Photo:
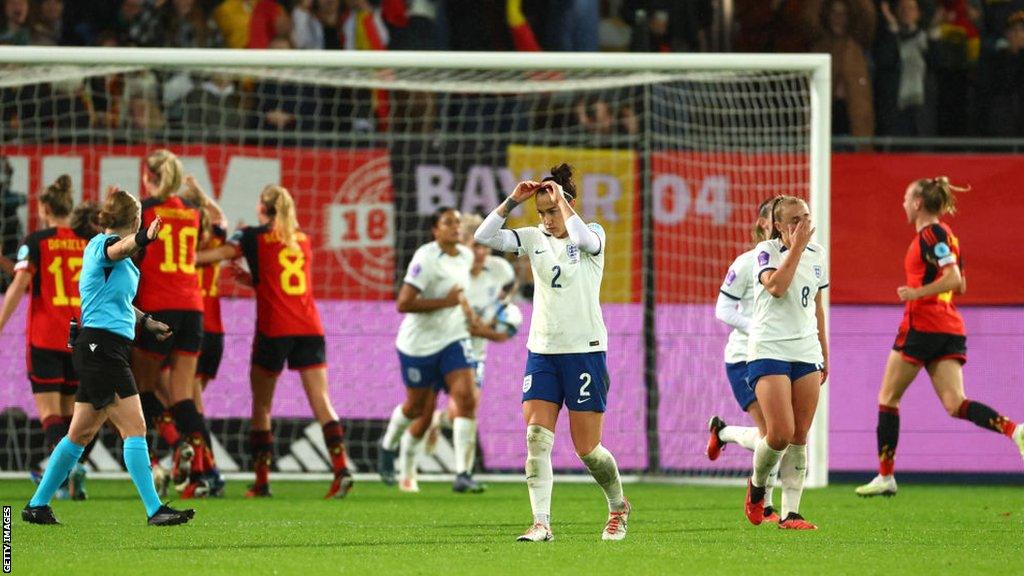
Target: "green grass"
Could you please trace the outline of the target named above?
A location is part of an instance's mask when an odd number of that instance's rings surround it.
[[[547,544],[514,543],[531,519],[525,486],[518,483],[491,485],[486,495],[454,495],[447,484],[423,484],[423,494],[405,495],[374,482],[362,482],[346,501],[322,501],[325,483],[277,482],[273,500],[248,501],[240,497],[241,482],[230,483],[228,498],[190,503],[198,511],[191,525],[171,528],[149,528],[129,481],[91,481],[89,502],[56,502],[53,508],[64,525],[48,527],[23,524],[18,513],[34,489],[28,481],[0,481],[0,502],[14,506],[13,547],[14,574],[354,574],[514,574],[522,576],[565,574],[808,574],[819,575],[844,574],[1024,574],[1024,494],[1019,487],[902,486],[898,498],[860,500],[846,484],[805,493],[802,513],[821,527],[815,532],[784,532],[772,526],[750,527],[742,513],[743,489],[645,484],[626,485],[634,510],[628,539],[618,544],[599,540],[606,511],[600,490],[592,484],[562,484],[555,487],[553,506],[555,541]]]

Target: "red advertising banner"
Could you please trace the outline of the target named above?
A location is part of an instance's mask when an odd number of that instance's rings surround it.
[[[662,152],[652,156],[652,182],[655,255],[656,300],[660,303],[714,302],[729,266],[738,255],[754,246],[751,234],[759,202],[774,195],[787,194],[807,198],[809,187],[809,168],[806,155],[727,152],[704,153],[692,152]]]
[[[269,148],[217,144],[213,145],[175,145],[172,150],[183,160],[186,173],[193,175],[207,192],[217,198],[232,224],[242,222],[255,225],[258,194],[266,184],[282,184],[295,196],[300,227],[312,237],[315,257],[313,270],[316,295],[320,298],[368,300],[391,299],[394,294],[394,198],[387,150],[337,150]],[[79,199],[98,199],[106,185],[113,184],[132,192],[141,192],[142,161],[152,147],[133,145],[28,145],[3,147],[2,154],[10,159],[14,169],[12,188],[18,192],[31,192],[30,198],[60,174],[71,174]],[[30,228],[34,228],[34,201],[29,209]]]
[[[955,297],[956,304],[1024,304],[1024,286],[1020,278],[1021,250],[1020,229],[1024,219],[1024,162],[1020,156],[1009,155],[931,154],[835,154],[832,163],[831,229],[832,233],[832,272],[830,289],[833,303],[899,303],[895,290],[904,283],[903,263],[907,248],[916,235],[913,225],[908,223],[902,205],[907,185],[917,179],[946,175],[956,185],[972,187],[970,191],[957,196],[957,214],[943,218],[959,237],[968,289],[966,293]]]

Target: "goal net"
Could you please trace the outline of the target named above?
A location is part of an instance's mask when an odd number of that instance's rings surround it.
[[[217,198],[231,222],[255,223],[256,196],[265,184],[278,183],[294,192],[301,226],[314,240],[314,291],[326,326],[331,397],[345,424],[349,450],[359,472],[372,472],[386,417],[404,395],[393,341],[400,321],[392,300],[415,248],[431,239],[427,217],[441,205],[483,215],[499,203],[520,179],[539,179],[561,161],[575,166],[581,217],[601,223],[609,235],[602,301],[610,336],[608,359],[612,382],[603,438],[625,473],[737,479],[749,470],[750,454],[734,445],[715,463],[704,457],[707,418],[717,414],[730,423],[752,425],[732,398],[722,362],[727,328],[713,318],[718,289],[732,258],[751,247],[750,231],[759,202],[782,192],[810,199],[821,243],[828,242],[828,56],[392,53],[0,48],[0,146],[13,169],[4,199],[28,195],[9,236],[38,228],[34,197],[59,174],[71,174],[79,200],[97,199],[108,184],[140,192],[142,158],[155,147],[172,149],[203,188]],[[220,284],[226,333],[224,363],[204,394],[220,468],[248,471],[249,347],[254,329],[254,300],[225,275]],[[520,473],[525,456],[520,400],[532,287],[528,264],[515,263],[523,289],[515,296],[528,319],[516,339],[490,347],[479,415],[479,465],[483,471]],[[0,338],[0,469],[23,470],[45,457],[25,370],[24,304]],[[295,373],[284,374],[274,404],[278,471],[328,472],[329,459]],[[580,471],[563,413],[556,436],[553,465],[560,471]],[[811,485],[826,481],[825,397],[812,447]],[[92,455],[92,468],[120,469],[119,441],[108,432]],[[450,437],[445,436],[434,456],[422,458],[421,470],[442,472],[452,469]],[[529,202],[518,209],[510,225],[536,225],[538,217]]]

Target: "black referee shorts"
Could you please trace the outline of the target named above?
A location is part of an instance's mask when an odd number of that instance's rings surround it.
[[[95,409],[99,410],[114,403],[116,398],[127,398],[139,393],[130,368],[131,340],[105,330],[83,327],[75,344],[72,356],[74,366],[79,376],[79,384],[76,398],[76,402],[91,403]]]

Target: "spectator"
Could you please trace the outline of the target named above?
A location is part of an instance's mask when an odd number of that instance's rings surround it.
[[[223,39],[216,28],[207,17],[201,6],[197,4],[197,0],[172,0],[165,8],[167,27],[168,46],[176,48],[211,48],[223,46]]]
[[[288,39],[289,46],[292,26],[291,20],[287,12],[274,0],[257,0],[252,10],[249,27],[249,36],[248,49],[269,49],[271,41],[278,38]]]
[[[324,49],[331,50],[336,50],[341,48],[341,25],[342,21],[340,4],[341,0],[316,0],[316,14],[324,32]]]
[[[297,0],[291,14],[292,22],[292,43],[296,49],[324,49],[324,27],[314,13],[314,0]]]
[[[1024,9],[1010,15],[1004,30],[1004,37],[996,46],[994,52],[983,60],[979,82],[980,127],[985,135],[1005,137],[1024,137]]]
[[[389,42],[389,34],[382,17],[381,10],[372,6],[368,0],[346,0],[346,9],[341,16],[340,44],[343,49],[352,50],[382,50],[387,49]]]
[[[0,27],[0,45],[29,45],[31,41],[30,30],[27,23],[29,15],[29,0],[3,0],[3,21]]]
[[[833,97],[832,118],[832,130],[834,134],[868,137],[874,135],[874,116],[871,81],[868,70],[864,46],[851,36],[850,17],[851,5],[849,0],[828,0],[821,17],[825,28],[825,35],[815,44],[815,51],[831,53],[832,59]]]
[[[250,25],[253,10],[257,0],[224,0],[213,10],[213,18],[224,40],[226,47],[235,49],[248,48],[250,41]]]
[[[383,0],[381,7],[381,15],[389,30],[390,41],[388,47],[394,50],[441,50],[447,48],[447,40],[441,26],[441,21],[443,14],[444,0]]]
[[[65,36],[63,23],[64,7],[64,0],[41,0],[38,6],[37,16],[32,26],[32,44],[37,45],[54,46],[69,44]]]
[[[551,51],[582,52],[593,52],[599,50],[598,33],[600,21],[600,4],[594,0],[565,0],[553,2],[547,2],[543,28],[544,48]]]
[[[981,7],[982,56],[993,53],[999,44],[1004,40],[1004,32],[1011,15],[1024,9],[1024,0],[979,0]]]
[[[0,155],[0,256],[5,259],[5,265],[14,260],[18,246],[24,234],[17,210],[27,202],[27,195],[13,190],[13,167],[6,157]],[[2,278],[0,284],[5,290],[8,278]]]
[[[896,15],[892,10],[890,1],[880,2],[880,9],[883,16],[883,24],[876,39],[874,59],[875,65],[875,93],[877,132],[882,135],[915,136],[924,134],[924,120],[928,41],[926,32],[920,27],[921,13],[917,0],[898,0]]]
[[[708,30],[711,25],[713,10],[710,0],[627,0],[622,9],[623,19],[633,25],[634,29],[645,24],[637,21],[637,14],[642,11],[646,21],[646,31],[639,34],[634,34],[632,50],[642,52],[694,52],[706,50],[708,46]]]
[[[540,51],[542,48],[537,40],[533,27],[523,11],[522,0],[506,0],[506,17],[508,28],[511,34],[514,50],[519,51]]]
[[[156,133],[162,130],[165,126],[166,122],[157,98],[158,88],[158,82],[151,72],[143,72],[125,79],[124,98],[126,107],[123,125],[127,130],[130,140],[150,142],[155,140]]]
[[[122,0],[116,23],[119,43],[124,46],[153,47],[163,46],[165,42],[165,34],[161,11],[163,3],[167,0]]]
[[[222,132],[228,129],[236,129],[243,126],[241,100],[231,77],[221,74],[213,74],[210,78],[194,88],[184,99],[183,125],[188,129],[218,132]]]
[[[966,0],[942,0],[935,12],[930,33],[936,82],[936,97],[937,131],[939,136],[965,136],[968,132],[968,101],[971,78],[980,50],[980,36],[976,23],[980,17],[980,13],[968,5]]]

